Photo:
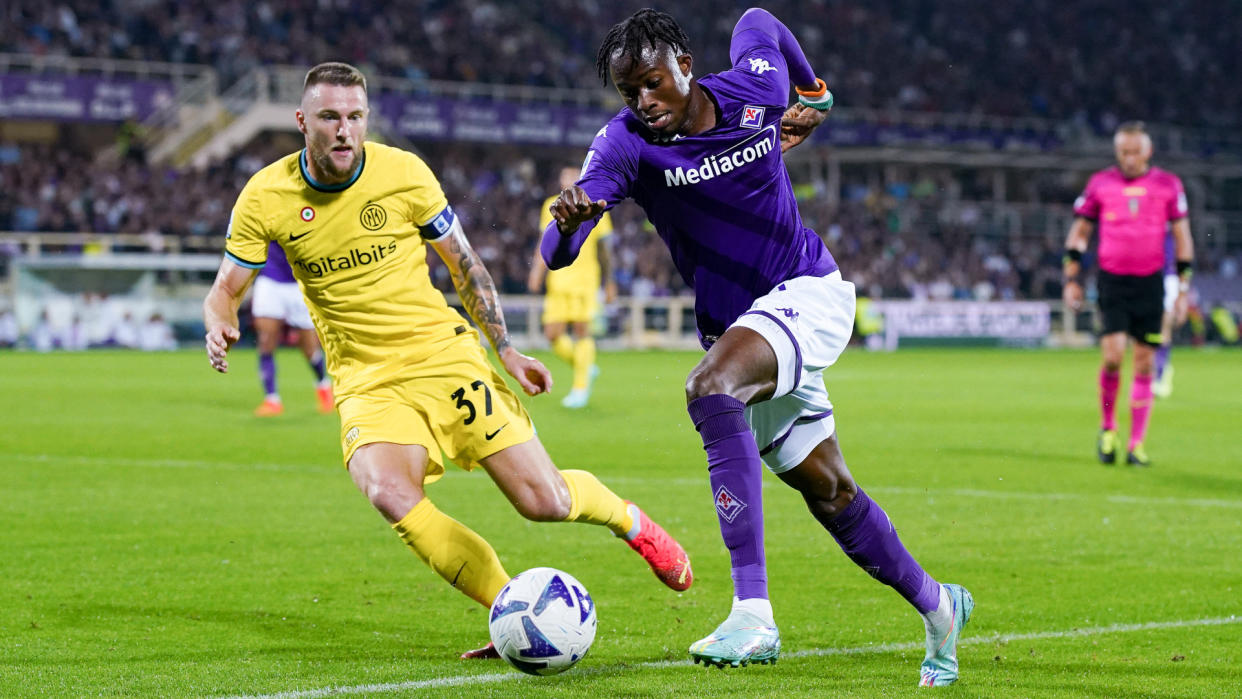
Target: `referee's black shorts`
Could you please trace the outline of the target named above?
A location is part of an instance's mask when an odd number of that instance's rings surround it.
[[[1118,275],[1100,270],[1098,280],[1099,304],[1103,321],[1102,334],[1125,332],[1139,342],[1155,347],[1162,343],[1162,326],[1164,285],[1162,272],[1144,276]]]

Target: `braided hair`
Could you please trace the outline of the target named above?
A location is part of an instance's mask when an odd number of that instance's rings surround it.
[[[609,63],[613,54],[619,51],[635,60],[642,51],[644,46],[649,46],[654,50],[661,44],[669,45],[677,53],[690,54],[689,41],[684,31],[670,15],[650,8],[645,8],[636,12],[628,18],[614,25],[606,35],[597,53],[596,65],[599,76],[607,84],[609,73]]]

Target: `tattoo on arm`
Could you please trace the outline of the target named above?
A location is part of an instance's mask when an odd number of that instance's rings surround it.
[[[464,307],[491,343],[498,354],[511,344],[503,314],[493,280],[474,251],[460,235],[453,235],[448,242],[449,251],[458,262],[456,267],[449,265],[451,276]]]

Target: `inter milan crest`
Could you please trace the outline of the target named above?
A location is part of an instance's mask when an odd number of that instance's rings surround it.
[[[377,231],[385,225],[387,217],[385,209],[377,203],[368,203],[360,213],[360,222],[364,228],[370,231]]]

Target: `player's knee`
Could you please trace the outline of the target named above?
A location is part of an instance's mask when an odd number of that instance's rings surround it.
[[[727,379],[722,372],[717,371],[711,367],[698,366],[694,369],[687,378],[685,385],[686,400],[689,402],[709,395],[722,394],[732,395],[734,387]]]
[[[569,517],[571,505],[568,493],[562,494],[550,489],[541,491],[530,488],[515,499],[514,506],[523,517],[529,520],[539,522],[552,522],[563,521]]]
[[[425,495],[421,487],[413,482],[406,474],[395,470],[361,466],[349,469],[357,486],[374,508],[391,521],[397,521],[404,517]]]

